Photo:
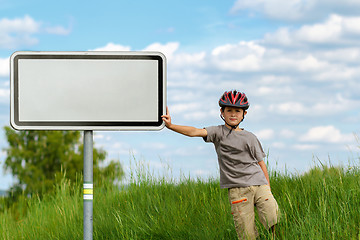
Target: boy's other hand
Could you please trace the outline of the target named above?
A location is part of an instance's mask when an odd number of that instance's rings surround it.
[[[168,128],[170,128],[171,124],[172,124],[171,121],[171,117],[167,106],[166,109],[166,115],[163,115],[161,116],[163,121],[165,122],[165,126]]]

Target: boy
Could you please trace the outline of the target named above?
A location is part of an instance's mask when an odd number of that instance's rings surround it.
[[[165,123],[166,127],[174,131],[190,137],[202,137],[207,142],[212,142],[215,146],[218,157],[218,161],[220,170],[220,188],[228,188],[228,193],[235,226],[239,239],[255,239],[258,234],[255,225],[255,221],[254,206],[256,206],[261,223],[267,228],[270,228],[274,236],[275,233],[275,225],[277,222],[277,216],[278,206],[276,201],[271,192],[270,183],[266,166],[263,160],[265,154],[260,143],[255,135],[239,127],[239,124],[243,121],[249,107],[249,103],[245,94],[238,91],[234,90],[223,93],[219,101],[221,116],[225,123],[224,125],[214,126],[208,127],[201,129],[189,126],[183,126],[172,124],[170,115],[168,109],[166,115],[161,116]]]

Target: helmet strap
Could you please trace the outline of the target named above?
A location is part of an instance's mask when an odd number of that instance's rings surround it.
[[[230,124],[226,122],[225,118],[220,114],[220,116],[225,123],[233,129],[230,130],[236,129],[243,120],[240,121],[239,124],[235,125],[230,125]]]

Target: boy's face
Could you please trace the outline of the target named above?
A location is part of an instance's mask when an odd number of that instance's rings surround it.
[[[233,107],[225,107],[225,109],[224,110],[220,109],[221,113],[225,119],[227,124],[233,125],[233,126],[237,125],[242,121],[243,117],[243,116],[247,114],[247,111],[243,112],[245,111],[241,108]]]

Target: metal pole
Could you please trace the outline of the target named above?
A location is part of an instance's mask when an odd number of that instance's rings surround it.
[[[83,196],[83,240],[93,240],[93,131],[87,129],[84,133],[84,175],[83,182],[84,180],[83,191],[84,189]]]

